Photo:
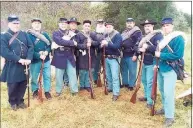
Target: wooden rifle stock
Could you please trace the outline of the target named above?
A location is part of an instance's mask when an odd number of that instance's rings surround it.
[[[103,47],[103,71],[104,83],[104,87],[105,87],[104,91],[105,95],[108,95],[107,84],[106,75],[106,71],[105,58],[105,47]]]
[[[29,82],[29,72],[27,64],[26,67],[25,71],[27,83],[28,97],[28,107],[30,107],[30,95]]]
[[[139,70],[139,76],[137,80],[136,88],[130,100],[130,102],[134,103],[135,104],[136,103],[137,93],[140,87],[141,81],[142,69],[144,57],[144,52],[142,52],[140,65]]]
[[[89,63],[89,78],[90,88],[91,98],[94,99],[95,98],[92,86],[93,79],[92,78],[91,64],[91,56],[90,51],[90,47],[88,47],[88,51]]]
[[[39,77],[38,82],[39,86],[38,93],[38,99],[42,102],[43,102],[42,89],[42,78],[44,65],[44,60],[42,60],[41,68]]]
[[[151,109],[150,115],[153,116],[154,116],[155,112],[155,105],[157,94],[157,80],[158,66],[158,60],[156,57],[156,68],[154,68],[154,71],[153,82],[151,94],[151,98],[153,102]]]
[[[97,82],[97,87],[102,87],[101,76],[100,75],[100,71],[99,69]]]

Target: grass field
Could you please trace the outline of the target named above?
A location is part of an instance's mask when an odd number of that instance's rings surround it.
[[[42,104],[35,100],[31,100],[31,107],[24,110],[19,109],[17,112],[11,110],[8,103],[7,88],[5,83],[1,83],[1,127],[4,128],[161,128],[164,121],[164,116],[155,116],[153,117],[149,115],[149,111],[146,107],[146,103],[137,101],[137,103],[133,104],[129,101],[131,96],[133,92],[131,92],[126,89],[125,88],[121,89],[121,95],[117,102],[112,102],[112,93],[106,96],[103,91],[104,89],[103,87],[99,88],[94,88],[94,92],[96,96],[94,100],[90,98],[90,94],[86,91],[81,91],[78,95],[74,97],[70,95],[69,88],[66,89],[60,97],[54,97],[55,91],[55,81],[53,77],[52,82],[52,91],[53,99],[48,101],[44,97],[44,101]],[[183,106],[183,99],[176,99],[175,119],[175,123],[171,128],[191,128],[191,106],[187,107]],[[184,85],[179,81],[177,81],[176,86],[176,96],[191,87],[191,76],[186,80]],[[191,43],[188,43],[186,47],[185,54],[186,70],[190,75],[191,63]],[[156,105],[156,109],[161,108],[160,94],[159,93]],[[143,89],[142,87],[138,93],[138,97],[143,95]],[[27,95],[25,95],[25,101],[27,104]]]

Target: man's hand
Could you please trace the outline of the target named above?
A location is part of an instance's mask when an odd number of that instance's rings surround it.
[[[40,55],[40,59],[45,60],[46,56],[42,54]]]
[[[156,51],[155,54],[155,56],[159,58],[160,56],[160,52]]]
[[[101,48],[102,47],[109,44],[108,43],[106,40],[102,40],[101,44]]]
[[[26,59],[25,61],[25,65],[29,65],[31,62],[31,60]]]
[[[74,45],[77,46],[77,42],[73,39]]]
[[[45,51],[40,51],[39,53],[41,56],[44,52]]]
[[[57,44],[54,42],[52,42],[51,49],[56,49],[60,47],[64,47]]]
[[[141,52],[145,52],[147,50],[143,47],[141,48],[139,48],[140,53]]]
[[[89,42],[87,42],[87,47],[90,47],[91,45],[91,43]]]
[[[154,68],[154,70],[158,68],[158,66],[154,65],[153,70]]]
[[[132,61],[136,61],[137,60],[137,56],[133,56],[132,59]]]
[[[25,60],[24,59],[20,59],[18,62],[23,65],[25,65]]]
[[[44,51],[43,55],[44,54],[46,57],[48,55],[48,51]]]
[[[87,40],[87,43],[92,43],[92,41],[89,37]]]
[[[145,42],[142,47],[142,48],[147,49],[148,46]]]

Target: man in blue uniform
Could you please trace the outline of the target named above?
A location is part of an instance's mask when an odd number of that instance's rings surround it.
[[[100,75],[100,71],[102,63],[102,51],[99,47],[97,48],[96,63],[94,68],[93,77],[94,83],[97,84],[98,76]],[[101,41],[99,40],[104,39],[105,27],[105,23],[103,19],[98,19],[97,22],[97,24],[95,32],[97,39],[97,40]]]
[[[157,45],[160,40],[162,40],[163,36],[160,31],[153,30],[154,26],[154,25],[158,24],[154,21],[149,19],[147,19],[142,23],[141,24],[144,28],[145,34],[144,38],[140,41],[139,45],[141,45],[139,49],[140,52],[145,52],[143,64],[142,73],[142,81],[144,88],[144,97],[139,98],[140,101],[147,101],[147,108],[151,108],[152,107],[151,90],[152,92],[153,77],[154,73],[153,72],[153,57],[156,50]]]
[[[26,105],[24,104],[24,100],[23,98],[26,90],[27,84],[26,76],[25,73],[26,65],[30,64],[33,57],[33,45],[27,33],[20,30],[20,23],[19,18],[15,15],[10,15],[8,18],[8,27],[9,27],[8,31],[1,35],[1,48],[0,53],[3,58],[5,58],[5,63],[1,76],[1,81],[3,82],[7,82],[8,90],[8,95],[9,99],[8,100],[13,110],[17,110],[19,108],[26,108]]]
[[[91,68],[92,72],[94,71],[94,67],[96,62],[96,58],[95,51],[97,46],[98,48],[99,42],[97,41],[96,34],[93,32],[91,32],[91,21],[89,20],[84,20],[83,23],[83,30],[78,32],[77,36],[78,40],[77,39],[78,44],[77,47],[79,50],[79,58],[78,62],[80,83],[80,90],[86,89],[86,90],[90,92],[90,86],[91,86],[89,82],[90,81],[89,72],[89,62],[88,49],[90,46],[91,63]]]
[[[120,51],[122,39],[121,34],[117,31],[114,28],[112,21],[107,21],[105,25],[106,26],[106,30],[107,34],[106,33],[105,38],[101,43],[101,47],[105,47],[105,56],[106,56],[105,60],[106,70],[106,74],[108,89],[109,92],[113,92],[113,101],[115,101],[117,100],[120,93],[120,89],[119,72],[119,66],[118,59],[120,56]]]
[[[59,23],[59,28],[58,30],[53,32],[53,40],[56,44],[57,45],[61,47],[56,48],[51,64],[56,67],[56,94],[58,97],[62,93],[63,83],[63,78],[64,76],[65,80],[69,81],[69,84],[72,95],[74,95],[78,92],[77,77],[75,77],[76,75],[76,62],[74,52],[77,45],[76,38],[76,34],[75,32],[71,30],[67,30],[67,28],[68,22],[66,18],[60,18]]]
[[[47,99],[51,99],[50,88],[51,90],[51,70],[49,54],[51,51],[51,40],[48,34],[45,32],[41,30],[41,25],[42,21],[38,18],[35,18],[31,20],[31,25],[32,27],[33,28],[28,30],[29,36],[33,43],[34,47],[34,51],[32,63],[30,66],[31,80],[31,85],[33,94],[33,98],[37,98],[38,94],[39,85],[38,84],[38,77],[41,69],[41,65],[44,59],[43,76],[43,86],[45,94],[45,96]]]
[[[142,36],[142,33],[139,27],[135,26],[135,23],[133,18],[128,18],[126,21],[126,28],[121,35],[122,35],[123,40],[122,45],[123,58],[121,60],[121,70],[122,82],[122,86],[120,87],[127,87],[131,92],[134,89],[136,77],[137,67],[137,53],[136,55],[137,43],[141,40]]]
[[[174,122],[175,99],[175,86],[177,78],[177,76],[175,72],[172,68],[172,67],[167,63],[176,61],[182,58],[184,54],[184,45],[185,47],[184,37],[180,34],[176,34],[175,30],[174,32],[173,29],[173,19],[171,18],[163,18],[161,22],[164,35],[164,39],[159,43],[159,51],[157,51],[155,52],[155,56],[159,58],[159,65],[158,78],[159,88],[161,95],[162,102],[163,108],[155,112],[157,113],[154,114],[165,114],[165,126],[171,126]]]

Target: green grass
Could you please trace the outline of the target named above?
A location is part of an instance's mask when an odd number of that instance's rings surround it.
[[[137,103],[133,104],[129,101],[131,96],[133,92],[127,91],[125,88],[121,90],[121,95],[117,102],[112,102],[112,93],[106,96],[103,92],[104,88],[94,88],[94,92],[96,96],[96,99],[92,100],[89,93],[85,91],[81,92],[76,96],[74,97],[70,95],[69,88],[66,89],[60,97],[54,97],[55,91],[55,81],[52,77],[52,90],[51,92],[53,96],[52,100],[48,101],[44,98],[44,102],[42,104],[35,100],[31,100],[31,107],[24,110],[12,111],[9,106],[7,99],[8,99],[7,92],[7,88],[5,83],[1,83],[1,127],[4,128],[68,128],[163,128],[164,116],[155,116],[153,117],[149,115],[149,110],[145,107],[147,103],[137,101]],[[187,107],[183,106],[183,99],[176,99],[175,119],[175,123],[172,128],[190,128],[191,126],[190,119],[191,121],[191,106]],[[179,81],[177,81],[176,86],[176,96],[191,87],[191,77],[185,80],[185,84],[183,84]],[[185,57],[186,71],[190,74],[191,64],[191,45],[192,44],[188,43],[185,50]],[[156,109],[161,108],[161,104],[159,90],[158,93],[158,97],[156,105]],[[143,89],[142,87],[138,93],[138,97],[143,95]],[[25,101],[27,104],[27,95],[25,95]]]

